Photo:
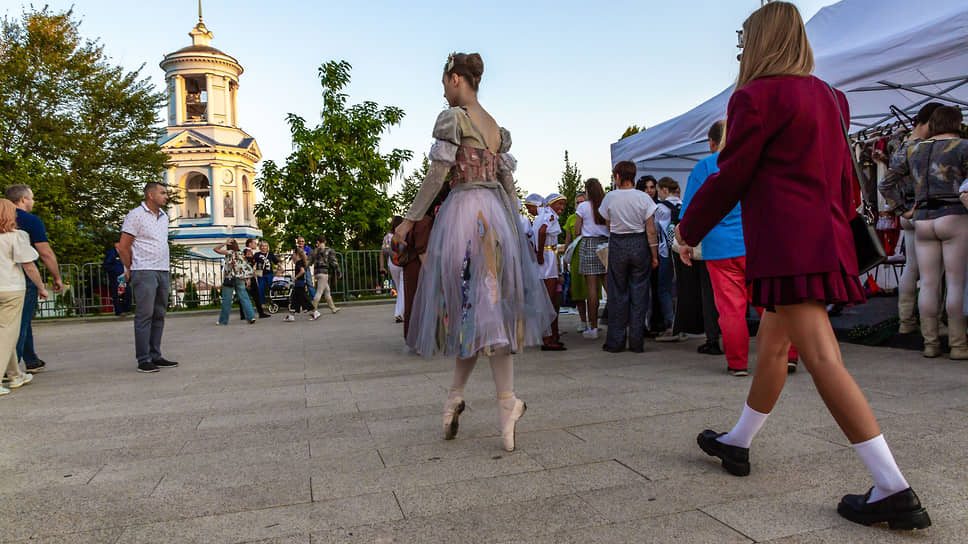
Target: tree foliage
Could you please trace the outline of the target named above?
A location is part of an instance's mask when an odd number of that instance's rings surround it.
[[[625,130],[619,140],[621,140],[630,136],[636,134],[640,132],[643,132],[647,129],[644,127],[640,127],[637,125],[631,125]]]
[[[387,192],[392,177],[400,173],[403,164],[412,157],[412,151],[396,149],[387,154],[380,154],[379,145],[382,134],[403,120],[403,109],[391,106],[382,107],[371,101],[347,106],[348,95],[342,91],[349,85],[351,65],[345,61],[328,61],[319,68],[323,102],[320,123],[312,129],[300,115],[288,114],[287,119],[292,135],[293,150],[282,167],[267,159],[256,184],[263,194],[263,201],[256,206],[256,215],[270,224],[277,225],[286,244],[292,244],[297,235],[310,239],[319,234],[325,235],[331,247],[359,249],[379,247],[395,207]]]
[[[408,210],[428,173],[430,166],[429,158],[424,154],[421,166],[408,176],[403,179],[403,183],[399,191],[395,194],[393,198],[397,215],[402,215]]]
[[[577,164],[570,162],[567,149],[564,154],[565,165],[561,179],[558,185],[558,192],[567,198],[567,202],[564,211],[560,216],[560,220],[563,227],[565,221],[575,212],[575,198],[578,192],[583,191],[583,183],[582,176]]]
[[[61,262],[78,263],[101,260],[104,250],[117,240],[123,216],[141,200],[144,182],[158,181],[167,159],[157,144],[161,131],[156,125],[157,115],[166,98],[138,70],[129,73],[111,63],[98,41],[84,38],[72,11],[54,12],[45,7],[41,10],[29,9],[18,18],[5,17],[0,28],[0,182],[4,186],[21,183],[31,186],[35,195],[34,212],[45,222],[51,243]]]

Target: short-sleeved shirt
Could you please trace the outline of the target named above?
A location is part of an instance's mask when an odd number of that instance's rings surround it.
[[[600,214],[609,222],[611,234],[632,234],[645,232],[646,226],[646,221],[655,214],[656,204],[647,193],[632,188],[614,190],[605,195],[599,209]]]
[[[157,216],[142,202],[138,207],[130,211],[125,218],[122,227],[122,232],[133,236],[131,270],[141,270],[168,271],[170,266],[168,239],[169,216],[162,209]]]
[[[16,211],[17,226],[19,230],[25,231],[28,235],[30,245],[36,249],[36,243],[49,242],[46,232],[45,226],[40,218],[35,215],[18,208]]]
[[[578,205],[575,213],[583,220],[581,235],[584,237],[607,237],[609,233],[607,226],[595,222],[594,212],[591,201],[586,201]]]
[[[0,292],[21,291],[26,289],[25,274],[20,266],[25,263],[29,263],[37,259],[38,254],[31,244],[27,232],[23,230],[15,230],[0,234]]]
[[[574,213],[568,217],[565,223],[565,227],[564,231],[566,235],[570,233],[572,237],[581,236],[579,232],[576,236],[575,229],[577,218],[577,214]]]
[[[745,256],[746,252],[743,230],[741,205],[737,204],[702,240],[702,255],[704,260],[718,260]],[[690,174],[683,200],[680,217],[684,217],[692,199],[710,176],[719,171],[717,162],[719,154],[715,153],[699,161]]]
[[[672,215],[673,211],[669,205],[675,206],[681,206],[682,202],[680,198],[675,196],[671,196],[658,204],[655,213],[655,225],[659,235],[659,255],[664,258],[669,257],[669,238],[668,231],[669,227],[672,223]],[[668,205],[664,204],[663,202],[670,204]],[[679,219],[677,214],[676,220]]]

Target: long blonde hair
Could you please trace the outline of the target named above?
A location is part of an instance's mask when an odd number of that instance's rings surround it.
[[[808,76],[814,71],[814,57],[801,16],[795,5],[787,2],[777,1],[768,3],[750,15],[743,25],[743,37],[744,47],[740,62],[739,74],[735,89],[740,89],[752,81],[764,77],[783,75]]]

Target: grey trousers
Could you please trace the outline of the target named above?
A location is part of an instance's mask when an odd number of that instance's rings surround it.
[[[130,283],[135,304],[135,311],[134,326],[136,355],[138,363],[161,359],[161,343],[170,287],[168,271],[143,270],[136,270],[131,272],[131,278]]]
[[[649,288],[649,275],[651,268],[651,256],[645,232],[636,234],[610,234],[609,242],[607,278],[608,294],[607,302],[608,324],[605,345],[612,349],[624,349],[628,338],[629,349],[638,351],[643,349],[647,296],[643,296]]]

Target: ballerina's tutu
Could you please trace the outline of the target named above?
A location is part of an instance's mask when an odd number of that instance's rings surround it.
[[[494,182],[456,184],[439,210],[431,234],[416,293],[407,343],[423,356],[452,355],[469,357],[481,352],[489,354],[498,349],[507,348],[513,351],[541,343],[543,333],[556,315],[538,274],[536,258],[524,234],[520,232],[504,201],[502,185]]]

